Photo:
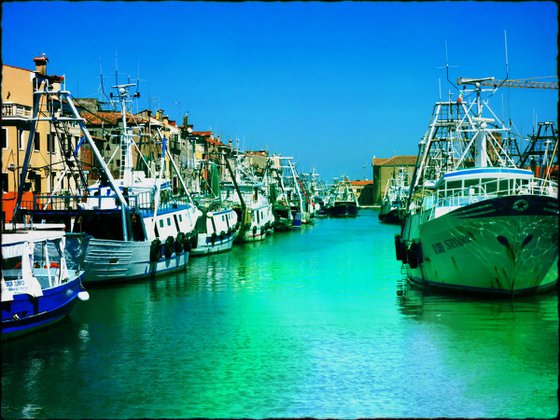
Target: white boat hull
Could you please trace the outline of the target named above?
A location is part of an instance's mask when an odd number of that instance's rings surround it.
[[[234,242],[235,236],[235,232],[225,235],[222,239],[219,235],[213,238],[211,235],[203,234],[198,234],[198,240],[196,248],[192,248],[190,252],[191,256],[198,256],[216,253],[225,252],[231,250]]]
[[[84,260],[85,277],[84,282],[88,284],[104,282],[119,282],[152,277],[165,273],[186,269],[190,252],[184,251],[178,254],[174,251],[168,259],[164,254],[155,262],[150,261],[151,247],[151,241],[130,241],[108,240],[91,238],[87,245]]]
[[[411,215],[407,218],[403,233],[404,246],[407,250],[405,258],[408,278],[415,284],[452,289],[504,294],[521,294],[554,288],[558,279],[558,200],[552,197],[524,196],[514,196],[488,200],[460,208],[432,220],[421,220],[426,213]]]

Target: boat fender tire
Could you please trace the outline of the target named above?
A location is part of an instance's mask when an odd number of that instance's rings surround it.
[[[403,247],[401,241],[401,235],[396,234],[394,240],[396,255],[396,259],[399,261],[403,261]]]
[[[422,253],[421,244],[412,242],[409,247],[407,251],[408,261],[410,268],[417,268],[419,264],[423,262],[423,257]]]
[[[179,232],[174,242],[174,249],[176,254],[179,254],[183,252],[184,248],[184,243],[185,235],[181,232]]]
[[[189,252],[191,249],[191,241],[189,237],[188,236],[184,236],[186,237],[183,240],[183,250],[187,252]]]
[[[169,259],[173,253],[174,245],[174,239],[172,236],[168,236],[165,242],[164,247],[164,254],[166,259]]]
[[[157,238],[152,241],[152,242],[150,246],[150,261],[152,262],[156,262],[160,259],[162,255],[161,246],[161,241]]]
[[[196,248],[198,244],[198,234],[196,230],[195,230],[190,234],[192,235],[190,238],[190,243],[191,249]]]

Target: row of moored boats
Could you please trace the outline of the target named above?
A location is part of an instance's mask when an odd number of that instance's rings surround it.
[[[35,97],[48,103],[54,98],[63,105],[50,115],[48,109],[36,110],[32,120],[35,125],[42,120],[79,125],[84,142],[97,160],[99,176],[95,183],[88,183],[86,176],[76,176],[73,192],[54,189],[50,194],[33,194],[33,202],[26,202],[19,191],[12,224],[8,224],[2,234],[2,338],[17,336],[60,320],[70,311],[77,300],[87,300],[89,296],[83,286],[143,279],[186,269],[190,257],[203,256],[229,251],[237,243],[261,241],[276,231],[289,231],[311,223],[315,215],[356,216],[358,204],[348,179],[336,182],[329,191],[317,174],[299,174],[292,158],[258,153],[244,153],[231,147],[197,162],[192,169],[193,179],[185,179],[169,152],[168,141],[158,128],[152,140],[160,152],[158,172],[147,166],[139,171],[134,161],[140,160],[137,133],[127,125],[127,113],[134,95],[129,94],[130,84],[115,86],[115,98],[123,115],[119,139],[120,157],[119,177],[114,176],[92,137],[69,92],[57,89],[48,76],[37,75]],[[80,157],[77,149],[67,155],[68,174],[80,171]],[[20,177],[25,181],[29,165],[29,152]],[[33,138],[33,126],[29,138]]]

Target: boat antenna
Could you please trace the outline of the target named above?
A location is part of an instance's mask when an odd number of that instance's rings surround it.
[[[449,67],[458,67],[456,66],[449,66],[448,62],[448,58],[447,41],[445,41],[445,48],[446,72],[446,77],[448,82],[460,93],[460,91],[458,87],[449,79]]]
[[[118,78],[118,53],[119,52],[115,51],[115,75],[116,85],[119,85]]]
[[[100,75],[100,82],[99,91],[101,95],[103,95],[109,102],[109,98],[106,93],[104,87],[103,75],[102,71],[102,67],[101,56],[99,56]]]
[[[509,75],[508,53],[507,46],[507,32],[508,31],[504,30],[504,34],[505,54],[505,64],[506,74],[502,81],[501,82],[493,91],[489,96],[489,97],[493,95],[508,79]]]
[[[140,97],[139,86],[140,82],[140,78],[139,61],[138,62],[137,77],[136,86],[136,90],[133,96],[136,97]]]

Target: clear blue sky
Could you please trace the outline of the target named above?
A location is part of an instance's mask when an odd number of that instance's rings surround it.
[[[212,129],[225,140],[239,138],[243,149],[263,149],[295,157],[301,172],[315,167],[325,180],[344,174],[356,179],[371,176],[371,158],[416,153],[418,141],[424,133],[441,84],[444,97],[451,88],[445,78],[446,41],[451,80],[461,77],[505,76],[504,30],[507,34],[510,79],[557,75],[557,6],[552,2],[241,2],[3,2],[2,7],[2,62],[33,70],[32,58],[44,52],[49,58],[49,73],[66,75],[68,88],[75,97],[98,97],[101,62],[106,88],[114,83],[116,55],[121,79],[141,77],[139,109],[161,109],[179,124],[187,111],[196,130]],[[538,120],[557,120],[558,91],[503,89],[494,96],[492,104],[498,116],[510,116],[518,130],[525,135],[531,132],[535,115]]]

